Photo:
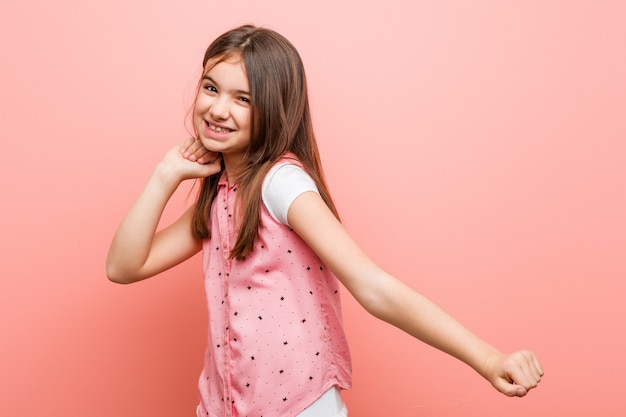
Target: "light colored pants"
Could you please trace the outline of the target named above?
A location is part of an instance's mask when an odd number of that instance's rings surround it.
[[[334,386],[326,392],[312,404],[296,416],[299,417],[347,417],[348,415],[347,407],[342,400],[339,389],[335,386]]]
[[[295,417],[347,417],[348,413],[347,408],[341,397],[339,390],[335,385],[323,394],[312,404]],[[200,413],[198,405],[196,412],[197,417],[201,417]]]

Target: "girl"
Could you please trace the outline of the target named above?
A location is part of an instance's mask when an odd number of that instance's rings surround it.
[[[469,331],[430,301],[378,267],[351,238],[341,224],[324,179],[311,122],[304,69],[296,49],[284,37],[269,29],[243,26],[223,34],[208,47],[203,60],[203,71],[193,110],[194,137],[171,149],[156,167],[142,193],[122,221],[110,247],[107,262],[107,276],[114,282],[129,283],[148,278],[176,265],[202,250],[204,278],[209,312],[209,342],[199,383],[200,399],[197,416],[347,416],[339,391],[351,387],[350,357],[342,325],[338,280],[342,283],[368,312],[468,364],[500,391],[509,396],[523,396],[539,382],[544,371],[534,354],[526,350],[504,355]],[[157,232],[157,225],[167,202],[183,179],[203,179],[196,203],[173,224]]]

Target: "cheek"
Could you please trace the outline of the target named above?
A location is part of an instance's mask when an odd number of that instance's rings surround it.
[[[251,117],[250,110],[246,108],[240,108],[236,113],[236,119],[240,129],[247,128],[249,129],[250,125]]]
[[[204,116],[205,110],[203,110],[202,102],[200,100],[196,100],[192,109],[191,115],[190,119],[196,133],[201,130],[204,123]]]
[[[196,105],[195,105],[192,110],[192,113],[191,118],[193,122],[196,126],[203,120],[202,115],[198,106]]]
[[[192,111],[192,117],[194,121],[202,121],[208,109],[209,105],[208,101],[206,97],[198,96],[195,101]]]
[[[194,103],[194,107],[193,109],[194,115],[201,109],[203,105],[203,101],[202,98],[198,95],[195,100]]]
[[[206,112],[207,108],[210,106],[211,99],[207,94],[203,94],[201,91],[197,93],[194,103],[194,114]]]

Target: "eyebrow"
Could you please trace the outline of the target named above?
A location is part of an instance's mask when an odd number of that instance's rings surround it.
[[[219,83],[218,83],[212,78],[208,75],[204,74],[206,75],[203,75],[202,80],[206,80],[209,81],[216,86],[219,87]],[[235,93],[240,94],[246,95],[250,96],[250,93],[248,91],[242,90],[235,90]]]

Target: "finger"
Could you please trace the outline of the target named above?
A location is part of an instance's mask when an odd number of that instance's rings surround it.
[[[511,396],[521,397],[523,397],[528,394],[528,390],[523,387],[519,386],[516,385],[515,388],[514,395]]]
[[[526,364],[519,370],[518,375],[515,380],[516,383],[524,388],[528,391],[536,387],[541,380],[541,377],[538,370],[536,368],[534,361],[531,361]]]
[[[181,151],[181,153],[184,153],[196,140],[196,139],[192,137],[188,137],[179,144],[179,147]]]
[[[189,160],[199,162],[200,158],[207,154],[209,152],[203,147],[199,147],[199,148],[189,155],[188,158]]]
[[[540,377],[544,375],[544,371],[541,364],[535,354],[531,352],[532,356],[532,359],[536,369],[537,369],[538,373]]]
[[[208,162],[206,164],[215,165],[219,171],[223,167],[221,166],[222,158],[222,154],[220,153],[215,153],[212,152],[209,154],[213,155],[214,153],[215,157]],[[209,157],[208,155],[207,158]]]
[[[203,176],[206,177],[219,173],[222,169],[221,162],[221,155],[219,154],[218,153],[216,158],[210,162],[202,164]]]
[[[493,385],[497,390],[507,396],[512,397],[522,397],[526,395],[528,391],[524,387],[506,379],[501,378]]]
[[[511,391],[512,391],[514,396],[521,397],[526,395],[529,390],[533,388],[533,382],[524,371],[521,369],[513,375],[511,375],[512,383]]]
[[[199,157],[198,156],[197,162],[201,164],[212,164],[219,160],[219,153],[218,153],[207,151],[204,154]]]
[[[183,157],[192,161],[197,161],[198,157],[207,152],[199,140],[196,140],[190,144],[183,152]]]
[[[526,361],[523,365],[523,369],[530,380],[535,384],[533,387],[540,381],[543,374],[543,370],[536,356],[533,352],[529,351],[524,351],[523,354]]]
[[[520,372],[518,372],[518,376],[515,379],[515,383],[520,386],[527,390],[533,389],[537,386],[539,379],[534,375],[534,371],[527,367],[523,369],[520,369]]]

